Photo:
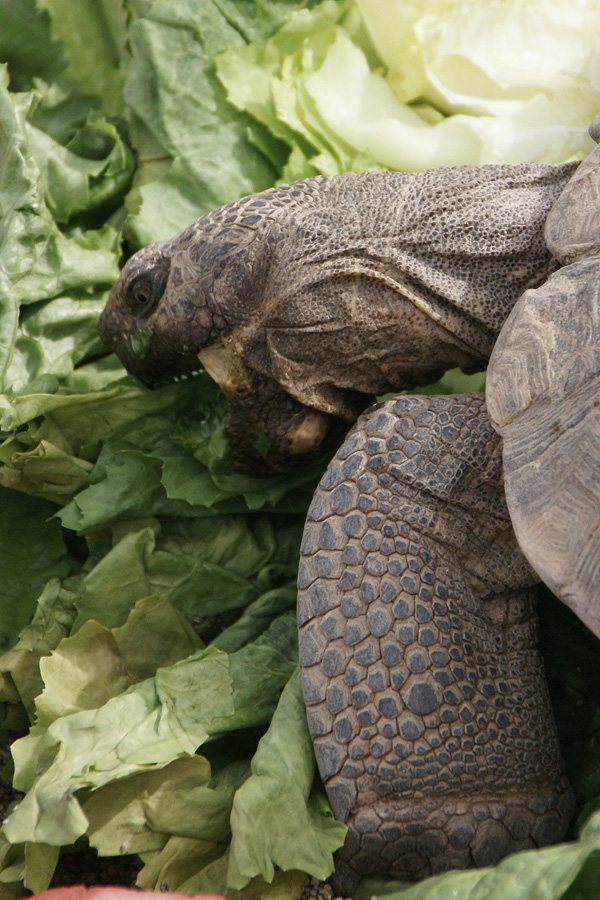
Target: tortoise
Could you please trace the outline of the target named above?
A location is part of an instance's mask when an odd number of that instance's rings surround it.
[[[320,771],[334,814],[348,824],[348,836],[336,862],[337,887],[348,892],[361,872],[415,879],[451,868],[494,864],[507,853],[552,843],[565,835],[575,804],[565,775],[540,654],[535,606],[538,583],[542,581],[600,636],[598,539],[600,318],[597,279],[600,244],[600,147],[583,163],[464,166],[416,173],[370,172],[311,178],[246,197],[203,216],[174,237],[142,249],[127,262],[100,319],[100,335],[133,374],[148,386],[205,368],[229,397],[231,456],[236,469],[254,474],[292,469],[329,445],[340,445],[316,490],[306,521],[298,579],[299,648],[308,720]],[[434,396],[404,394],[373,405],[376,396],[434,382],[449,367],[478,371],[489,361],[486,393]],[[600,115],[589,130],[598,141]]]

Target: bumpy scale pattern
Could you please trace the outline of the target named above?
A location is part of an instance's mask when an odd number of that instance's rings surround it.
[[[505,853],[552,843],[564,834],[573,808],[570,789],[563,774],[556,732],[537,642],[538,626],[534,606],[536,576],[518,549],[503,497],[500,440],[489,424],[482,394],[441,397],[402,397],[370,408],[349,434],[320,483],[307,517],[299,576],[300,657],[309,724],[320,769],[335,815],[349,824],[348,838],[337,862],[337,888],[348,892],[359,873],[374,872],[413,879],[454,867],[495,864]]]

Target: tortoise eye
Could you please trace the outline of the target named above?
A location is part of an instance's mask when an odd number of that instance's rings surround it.
[[[133,286],[131,293],[133,299],[136,303],[136,305],[143,306],[152,298],[152,286],[145,281],[147,280],[143,280]]]
[[[128,295],[130,300],[132,313],[137,317],[145,318],[153,312],[157,305],[163,293],[167,278],[167,274],[164,269],[148,271],[140,275],[133,281],[128,290]]]

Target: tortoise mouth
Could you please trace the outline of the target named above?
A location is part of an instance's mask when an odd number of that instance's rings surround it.
[[[144,329],[139,327],[135,331],[127,327],[119,328],[120,320],[115,320],[105,308],[101,315],[99,323],[99,335],[103,343],[118,356],[128,373],[150,388],[188,378],[203,369],[197,350],[192,347],[184,352],[171,346],[152,325],[149,321]]]
[[[137,360],[131,362],[120,357],[128,372],[149,388],[154,388],[166,384],[184,381],[205,370],[196,355],[186,355],[168,354],[153,354],[146,362]]]

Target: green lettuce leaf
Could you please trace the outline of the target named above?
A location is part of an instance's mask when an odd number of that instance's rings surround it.
[[[90,540],[91,557],[80,572],[61,582],[54,577],[43,587],[31,624],[23,629],[16,644],[0,658],[0,700],[19,708],[22,704],[34,722],[36,699],[43,689],[39,660],[57,647],[62,640],[92,621],[113,630],[118,647],[128,646],[127,670],[136,680],[153,675],[158,665],[167,665],[200,645],[199,636],[208,642],[216,633],[219,647],[230,653],[257,639],[279,615],[295,608],[295,573],[302,522],[290,516],[278,522],[266,517],[230,516],[207,519],[145,519],[119,523],[112,532],[94,534]],[[103,682],[102,666],[96,667],[93,677]],[[53,688],[47,686],[43,703],[52,698]],[[15,590],[23,588],[23,578],[15,579]],[[21,509],[17,494],[8,494]],[[166,655],[181,647],[175,658]],[[59,535],[56,520],[49,523]],[[241,613],[240,619],[225,627]]]
[[[27,128],[27,133],[30,149],[39,166],[44,185],[46,202],[55,221],[61,225],[67,223],[78,214],[83,214],[89,219],[91,213],[104,206],[118,206],[130,182],[134,166],[133,155],[123,140],[115,125],[91,111],[87,119],[65,145],[58,142],[46,131],[31,125]]]
[[[119,641],[120,634],[90,621],[76,636],[62,640],[56,651],[40,662],[46,690],[35,700],[38,720],[28,735],[11,745],[15,766],[14,785],[27,794],[9,816],[2,831],[12,844],[30,841],[58,846],[71,843],[87,831],[88,821],[75,793],[84,788],[95,789],[135,774],[160,769],[179,757],[192,756],[208,737],[268,722],[281,692],[297,662],[295,615],[283,614],[256,641],[229,655],[212,645],[174,664],[157,670],[155,675],[131,686],[127,651],[133,646]]]
[[[21,91],[30,90],[36,77],[50,81],[55,79],[65,68],[67,61],[60,43],[51,39],[49,17],[38,11],[34,0],[4,0],[0,7],[0,63],[8,63],[12,90]]]
[[[143,127],[133,133],[142,163],[139,172],[139,185],[130,202],[138,206],[129,219],[128,229],[135,242],[143,244],[167,237],[201,214],[243,195],[264,189],[272,184],[276,173],[268,159],[252,144],[247,135],[247,122],[226,103],[223,91],[213,72],[212,57],[221,49],[246,43],[235,25],[229,22],[227,12],[235,10],[235,4],[228,4],[223,14],[219,4],[210,0],[190,0],[176,5],[169,0],[155,0],[150,4],[138,4],[129,33],[132,58],[128,68],[124,96],[130,110]],[[157,180],[151,177],[156,166],[157,150],[161,154],[166,176]],[[236,19],[250,20],[238,8]],[[268,7],[262,6],[262,15],[266,15]],[[276,13],[281,4],[272,4]],[[279,14],[272,23],[278,24]]]
[[[117,855],[122,852],[148,854],[152,851],[161,851],[173,836],[196,840],[228,843],[231,832],[229,821],[233,795],[249,774],[248,762],[233,763],[212,775],[210,765],[204,757],[196,755],[175,760],[162,769],[134,776],[98,789],[83,803],[83,810],[90,823],[87,834],[91,843],[103,855]],[[145,880],[147,872],[139,878]]]
[[[36,345],[36,329],[44,329],[44,322],[32,323],[33,341],[26,333],[18,334],[21,304],[32,304],[48,300],[71,291],[78,291],[80,300],[96,300],[103,297],[118,273],[118,234],[108,226],[98,231],[77,233],[69,237],[60,230],[46,203],[46,187],[44,175],[30,144],[27,118],[37,100],[33,93],[20,95],[10,94],[7,88],[7,76],[3,69],[0,79],[0,141],[2,148],[0,177],[0,387],[18,389],[46,369],[45,347]],[[76,350],[71,337],[71,362],[68,372],[88,349]],[[49,354],[50,371],[57,357],[50,337]],[[13,369],[11,365],[17,337],[20,341]]]
[[[123,624],[135,602],[145,596],[159,592],[165,594],[186,620],[200,625],[209,618],[246,607],[282,580],[287,581],[295,577],[295,562],[301,534],[301,522],[293,519],[280,522],[276,533],[273,524],[267,517],[246,519],[240,515],[207,519],[163,521],[162,525],[149,519],[146,527],[125,533],[84,578],[81,586],[82,592],[76,603],[79,614],[74,624],[75,630],[91,617],[110,628]]]
[[[266,882],[272,882],[276,866],[283,870],[301,870],[324,880],[333,872],[333,852],[343,845],[347,828],[334,820],[327,803],[317,794],[310,796],[316,769],[312,744],[308,730],[299,671],[296,670],[284,689],[266,734],[262,739],[252,760],[250,776],[235,794],[231,816],[232,837],[228,865],[228,886],[238,889],[243,888],[255,875],[261,875]]]
[[[104,111],[111,114],[123,112],[122,90],[124,77],[120,66],[125,53],[126,31],[126,11],[124,5],[106,0],[38,0],[38,6],[50,15],[52,35],[61,43],[67,57],[68,65],[65,74],[80,83],[87,92],[101,98]]]
[[[70,568],[66,549],[58,522],[50,517],[54,511],[52,505],[36,498],[25,497],[4,488],[0,488],[0,609],[0,649],[6,649],[15,643],[19,633],[29,622],[35,610],[38,596],[45,583],[51,578],[66,576]]]
[[[35,717],[35,698],[42,692],[44,685],[40,671],[40,660],[57,647],[62,638],[69,635],[76,615],[75,602],[78,594],[62,584],[59,578],[51,578],[45,585],[37,601],[37,605],[31,622],[22,630],[16,643],[0,656],[0,702],[13,705],[6,719],[12,712],[13,718],[17,718],[20,705],[24,708],[31,723]],[[66,584],[78,580],[76,575],[73,579],[67,579]]]

